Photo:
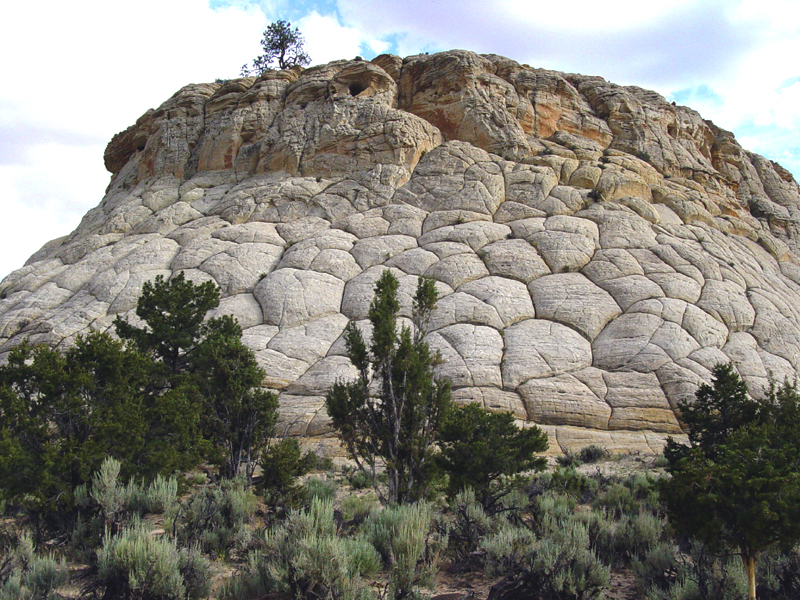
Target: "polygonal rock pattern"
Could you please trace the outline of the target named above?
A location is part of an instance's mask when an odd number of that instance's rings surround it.
[[[213,281],[222,289],[222,302],[215,314],[234,314],[266,375],[264,385],[280,392],[281,424],[291,433],[326,441],[332,433],[323,398],[334,381],[354,377],[342,335],[350,319],[369,337],[368,313],[376,280],[387,267],[398,277],[401,321],[408,326],[418,276],[433,277],[441,299],[428,324],[428,342],[442,357],[437,373],[452,380],[454,400],[512,412],[519,423],[537,423],[546,430],[555,451],[574,451],[592,443],[617,451],[660,452],[668,435],[681,434],[675,407],[692,396],[717,363],[732,361],[754,394],[765,393],[772,378],[796,377],[800,365],[800,256],[797,248],[800,189],[784,169],[742,149],[728,132],[647,90],[617,86],[598,78],[535,69],[498,56],[454,51],[441,54],[345,61],[217,83],[188,86],[110,141],[104,160],[113,177],[105,197],[70,236],[50,242],[0,284],[0,358],[22,340],[65,345],[89,330],[110,330],[116,315],[131,318],[143,282],[182,271],[194,282]]]

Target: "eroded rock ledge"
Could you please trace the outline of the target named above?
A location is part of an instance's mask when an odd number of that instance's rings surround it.
[[[400,281],[404,315],[408,315],[418,274],[435,277],[441,297],[428,339],[446,360],[438,369],[453,380],[456,400],[478,402],[490,410],[512,410],[519,420],[543,425],[557,449],[572,450],[594,443],[618,450],[659,451],[667,435],[681,433],[674,407],[708,379],[715,363],[733,361],[754,394],[764,393],[770,378],[795,377],[800,367],[800,261],[798,246],[800,191],[792,176],[776,164],[742,149],[730,133],[647,90],[613,85],[600,78],[535,69],[500,56],[454,51],[428,56],[380,56],[372,61],[343,61],[214,84],[189,85],[112,140],[104,157],[112,179],[104,199],[69,236],[49,243],[0,284],[0,357],[23,339],[63,345],[91,329],[107,330],[118,313],[131,317],[143,282],[182,271],[194,281],[214,280],[224,291],[220,312],[234,314],[268,376],[265,386],[279,390],[284,423],[295,433],[326,440],[331,430],[322,405],[325,391],[337,378],[353,376],[341,336],[349,319],[364,327],[374,284],[383,268],[393,269]]]

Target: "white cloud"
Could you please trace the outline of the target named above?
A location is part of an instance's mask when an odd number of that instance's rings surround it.
[[[313,10],[309,15],[300,20],[297,25],[305,39],[305,48],[312,60],[313,64],[322,64],[339,59],[351,59],[360,54],[362,39],[357,30],[352,28],[342,26],[335,15],[322,15]]]
[[[241,65],[259,53],[259,40],[267,22],[263,12],[251,6],[233,5],[211,10],[206,0],[138,0],[134,2],[111,2],[104,0],[80,0],[73,2],[47,0],[43,2],[11,3],[2,10],[6,27],[0,39],[0,78],[5,83],[0,88],[0,180],[5,225],[0,248],[0,277],[21,266],[30,254],[50,239],[70,233],[86,210],[98,204],[110,179],[103,166],[102,151],[113,135],[133,124],[147,109],[159,105],[185,84],[236,76]]]

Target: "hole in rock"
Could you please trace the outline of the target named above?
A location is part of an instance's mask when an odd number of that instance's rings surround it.
[[[357,96],[366,89],[366,86],[359,82],[354,82],[349,84],[348,89],[351,96]]]

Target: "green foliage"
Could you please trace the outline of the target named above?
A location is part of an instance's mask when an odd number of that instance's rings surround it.
[[[265,372],[258,364],[253,352],[241,342],[241,330],[237,323],[211,333],[196,350],[191,360],[193,369],[202,376],[197,378],[199,390],[206,403],[204,414],[204,427],[206,434],[214,443],[215,447],[226,449],[217,459],[222,477],[233,478],[243,466],[246,477],[251,478],[263,452],[268,448],[270,438],[274,435],[278,414],[278,401],[275,393],[256,388],[264,381]]]
[[[145,284],[136,311],[146,327],[133,326],[118,317],[115,322],[119,336],[129,344],[98,332],[77,340],[75,345],[64,351],[22,344],[10,353],[8,363],[0,367],[0,499],[23,506],[34,516],[61,529],[71,524],[76,515],[74,494],[99,469],[104,455],[119,459],[119,472],[124,478],[143,477],[146,481],[195,466],[203,456],[218,462],[222,476],[232,477],[243,467],[246,474],[251,475],[274,429],[277,412],[276,395],[256,389],[265,377],[252,352],[241,343],[241,329],[230,316],[205,320],[207,311],[219,305],[219,289],[209,282],[196,285],[180,274],[167,281],[161,276]]]
[[[800,597],[800,549],[796,548],[783,552],[774,550],[764,553],[758,565],[758,579],[760,583],[758,587],[758,597],[762,600],[793,600]]]
[[[245,549],[250,542],[252,534],[248,525],[256,510],[256,498],[241,477],[233,480],[222,480],[219,485],[201,488],[184,501],[180,509],[172,519],[174,532],[183,545],[198,547],[208,554],[224,555],[233,549]]]
[[[501,580],[494,585],[489,595],[489,600],[499,600],[518,597],[531,597],[543,600],[586,600],[599,598],[608,585],[611,571],[600,562],[591,548],[588,527],[573,512],[574,503],[568,498],[551,494],[546,494],[537,500],[536,518],[532,528],[506,524],[495,534],[485,539],[480,546],[486,554],[486,571],[491,576],[503,576]]]
[[[333,502],[336,496],[338,486],[335,481],[314,477],[310,477],[305,481],[303,486],[306,499],[309,503],[315,499]]]
[[[145,282],[137,304],[136,315],[148,325],[144,328],[136,327],[118,316],[114,322],[119,338],[132,341],[141,351],[150,355],[160,363],[168,374],[176,375],[190,370],[190,357],[211,332],[217,332],[233,324],[221,319],[204,322],[207,312],[219,306],[219,288],[209,281],[196,285],[181,272],[167,282],[162,275],[156,276],[154,282]]]
[[[556,461],[558,465],[564,468],[575,468],[581,465],[581,461],[579,456],[574,453],[568,451],[563,454],[557,456]]]
[[[359,329],[352,322],[348,325],[345,336],[349,359],[359,372],[359,378],[352,382],[337,382],[326,395],[326,406],[333,424],[359,468],[367,473],[374,482],[377,466],[382,463],[388,476],[388,491],[384,494],[380,487],[376,488],[386,501],[394,504],[411,502],[424,496],[426,485],[432,476],[431,461],[436,432],[451,403],[449,382],[436,380],[433,375],[433,366],[437,359],[423,339],[437,296],[433,281],[426,278],[419,279],[413,310],[414,333],[407,327],[397,330],[399,303],[397,298],[398,280],[389,270],[385,270],[376,284],[374,297],[369,310],[369,318],[372,325],[372,338],[369,350]]]
[[[347,495],[341,501],[340,508],[342,519],[345,523],[349,523],[355,525],[359,525],[377,508],[378,504],[377,498],[373,491],[363,495]]]
[[[712,385],[704,384],[698,389],[694,402],[680,402],[679,407],[682,421],[686,426],[691,447],[702,450],[705,455],[713,457],[719,448],[727,443],[731,434],[757,421],[761,412],[761,405],[749,396],[744,383],[730,363],[717,365],[713,370]],[[672,444],[664,455],[672,462],[683,450]]]
[[[420,597],[420,588],[432,588],[438,556],[445,542],[437,534],[433,525],[434,507],[429,503],[421,501],[417,503],[388,507],[381,511],[373,512],[367,519],[362,528],[363,535],[374,547],[390,570],[389,579],[389,592],[395,600]]]
[[[255,598],[268,592],[278,592],[300,599],[356,600],[369,598],[370,593],[362,578],[374,574],[380,566],[380,559],[374,549],[362,539],[343,539],[338,537],[331,502],[315,499],[309,508],[291,513],[287,520],[276,525],[265,537],[265,550],[255,552],[250,556],[248,569],[227,586],[219,596],[224,599],[240,599]]]
[[[272,444],[261,459],[262,474],[257,484],[258,489],[264,493],[268,502],[274,505],[293,505],[298,503],[302,497],[302,490],[297,484],[297,479],[308,472],[316,459],[315,455],[309,453],[303,454],[296,438],[285,438],[279,442]]]
[[[758,555],[773,546],[791,546],[800,541],[800,398],[795,387],[786,384],[777,390],[773,388],[767,401],[760,404],[748,397],[744,385],[729,365],[719,365],[714,370],[714,387],[701,387],[695,405],[681,404],[682,414],[686,415],[690,446],[682,446],[670,440],[665,451],[671,477],[665,480],[661,489],[671,520],[677,528],[695,537],[716,551],[734,548],[741,554],[749,579],[749,598],[755,598],[755,561]]]
[[[499,499],[510,491],[513,483],[512,476],[525,471],[544,469],[547,460],[535,454],[546,450],[548,446],[547,435],[539,428],[534,426],[524,429],[517,427],[511,412],[489,413],[474,403],[452,407],[439,429],[438,440],[440,452],[436,457],[436,464],[449,475],[447,494],[452,497],[461,490],[471,488],[485,509],[491,512]]]
[[[655,585],[649,589],[645,595],[646,600],[740,600],[748,595],[747,579],[741,561],[730,556],[721,556],[710,553],[706,547],[698,543],[692,543],[686,559],[678,563],[675,576],[663,586]]]
[[[104,590],[104,597],[122,600],[176,600],[205,597],[210,590],[210,565],[190,549],[179,550],[174,541],[166,538],[154,536],[143,526],[133,526],[122,531],[119,535],[107,536],[103,545],[97,552],[97,587]]]
[[[32,514],[57,523],[69,522],[73,515],[74,502],[73,490],[81,484],[86,484],[105,456],[115,456],[124,462],[127,475],[157,471],[159,466],[149,460],[147,446],[162,434],[151,426],[151,407],[144,402],[141,393],[148,381],[145,358],[107,335],[96,333],[76,340],[76,345],[63,352],[43,347],[32,348],[24,342],[10,353],[8,363],[0,367],[0,494],[11,503],[24,505]]]
[[[229,316],[206,319],[208,311],[219,306],[220,289],[211,282],[195,284],[180,273],[168,281],[161,276],[144,284],[135,312],[147,327],[136,327],[117,317],[115,324],[119,337],[130,341],[143,353],[151,358],[152,404],[159,408],[158,423],[172,433],[168,446],[151,450],[161,457],[174,455],[179,459],[173,467],[185,469],[193,467],[204,455],[219,465],[222,477],[234,478],[242,467],[250,478],[274,431],[277,415],[277,398],[274,393],[258,389],[265,376],[252,351],[241,342],[242,331],[236,320]]]
[[[261,42],[263,54],[253,60],[252,66],[244,65],[241,70],[241,76],[259,76],[276,64],[279,69],[286,69],[296,66],[303,66],[309,64],[310,58],[303,48],[304,38],[296,26],[293,30],[290,23],[280,20],[270,24],[264,32]]]
[[[505,521],[498,516],[491,516],[487,514],[482,504],[476,500],[475,494],[472,488],[466,488],[458,493],[453,499],[451,506],[453,519],[448,529],[448,549],[455,563],[460,569],[469,570],[476,570],[484,567],[484,555],[478,551],[480,542],[487,537],[496,533]]]
[[[598,493],[593,503],[593,507],[601,509],[611,514],[614,518],[619,519],[624,515],[634,516],[644,510],[651,511],[660,506],[658,495],[657,481],[651,476],[644,474],[635,474],[621,481],[611,481],[602,491]]]
[[[533,492],[542,491],[551,491],[568,495],[584,503],[591,502],[598,492],[599,486],[597,481],[585,474],[578,471],[574,468],[566,468],[560,467],[551,472],[540,475],[532,480],[530,486]]]
[[[14,546],[10,548],[3,548],[0,554],[0,600],[54,600],[59,597],[56,593],[56,589],[66,584],[68,580],[68,571],[64,561],[55,559],[52,555],[36,556],[34,546],[30,537],[23,533],[16,541]]]
[[[353,489],[358,490],[365,489],[372,486],[372,482],[369,477],[365,472],[359,470],[352,474],[348,479],[349,484]]]
[[[596,445],[590,445],[581,449],[578,455],[579,458],[582,463],[587,464],[595,463],[601,460],[608,458],[609,454],[607,450]]]

